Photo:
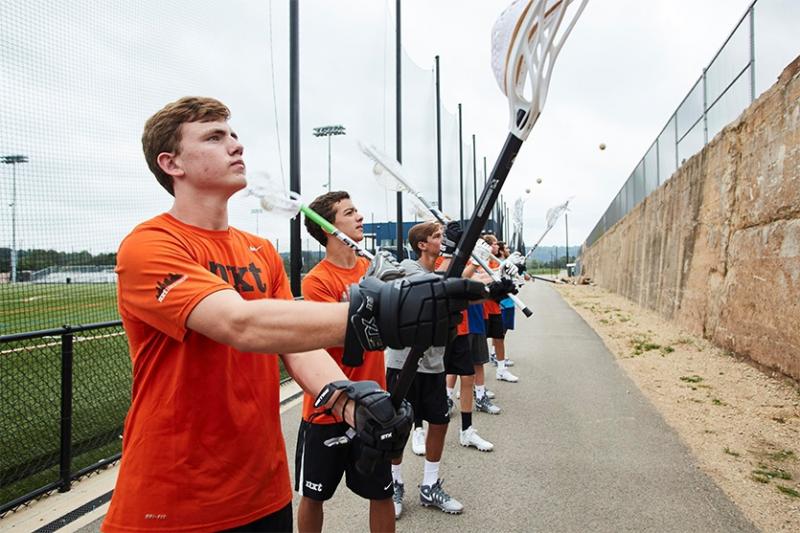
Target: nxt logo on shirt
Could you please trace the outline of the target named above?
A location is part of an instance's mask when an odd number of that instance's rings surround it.
[[[162,302],[166,297],[170,290],[187,279],[187,276],[175,273],[170,273],[161,281],[156,283],[156,297],[158,302]]]
[[[209,270],[220,277],[226,282],[231,284],[238,293],[252,292],[257,289],[260,293],[265,293],[267,288],[260,276],[262,271],[252,261],[248,266],[244,267],[224,265],[211,261],[209,263]]]

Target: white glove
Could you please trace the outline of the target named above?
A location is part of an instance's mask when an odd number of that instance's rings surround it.
[[[506,261],[518,266],[523,264],[525,262],[525,258],[520,252],[516,251],[515,250],[506,260]]]
[[[376,252],[365,274],[365,277],[375,277],[381,281],[387,282],[396,279],[405,277],[405,270],[397,261],[393,255],[388,250],[381,250]]]
[[[492,249],[490,244],[480,238],[476,243],[473,249],[472,253],[485,263],[488,264],[489,260],[492,255]]]
[[[519,272],[518,267],[514,263],[510,262],[505,262],[502,266],[502,274],[507,277],[513,278],[517,276]]]

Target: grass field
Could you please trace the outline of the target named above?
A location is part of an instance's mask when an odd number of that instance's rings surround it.
[[[58,335],[18,341],[0,343],[0,505],[57,480],[60,439],[61,359],[61,339]],[[73,446],[72,472],[120,452],[122,425],[130,403],[131,366],[126,337],[120,326],[76,333],[74,343],[72,440]],[[72,284],[66,285],[0,284],[0,335],[56,328],[65,324],[78,325],[117,320],[115,284]],[[281,364],[281,378],[287,376]]]
[[[109,283],[75,284],[42,284],[21,283],[0,285],[0,335],[56,328],[65,325],[77,325],[111,321],[119,319],[116,300],[116,284]]]

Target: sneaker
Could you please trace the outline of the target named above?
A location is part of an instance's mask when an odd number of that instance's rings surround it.
[[[494,353],[490,353],[489,358],[489,363],[495,366],[497,366],[497,361],[496,354]]]
[[[463,505],[444,491],[442,487],[443,479],[439,479],[432,485],[422,485],[419,487],[420,491],[420,504],[426,507],[434,506],[446,513],[455,514],[460,514],[463,510]]]
[[[459,433],[459,440],[461,445],[465,447],[474,447],[479,450],[487,452],[493,450],[493,444],[481,438],[473,426],[471,426],[465,430],[461,430]]]
[[[486,394],[480,399],[475,399],[474,403],[476,412],[477,411],[483,412],[494,415],[501,413],[501,408],[493,404],[490,398]]]
[[[414,428],[411,439],[412,443],[412,452],[419,456],[424,456],[426,452],[425,441],[426,436],[425,431],[422,427]]]
[[[455,413],[455,404],[453,400],[449,397],[447,399],[447,408],[448,408],[447,412],[447,416],[450,417]]]
[[[513,367],[515,363],[514,362],[513,360],[507,358],[506,360],[505,358],[505,366],[508,367]]]
[[[394,504],[395,518],[398,519],[400,518],[402,511],[402,505],[404,494],[404,484],[399,482],[395,480],[393,483],[393,495],[392,499]]]
[[[496,373],[496,379],[499,381],[505,381],[509,382],[514,383],[518,382],[518,377],[514,375],[506,369],[502,371],[498,370]]]
[[[486,396],[490,399],[494,399],[496,398],[496,394],[492,391],[485,387],[484,392],[485,396]],[[477,398],[477,394],[475,388],[473,388],[473,398],[475,399]]]

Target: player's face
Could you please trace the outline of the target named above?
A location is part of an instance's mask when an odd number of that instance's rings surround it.
[[[334,225],[347,236],[357,242],[363,241],[363,217],[358,211],[350,199],[343,199],[336,204],[336,216],[334,221]]]
[[[441,230],[438,230],[427,238],[425,252],[431,255],[439,256],[441,252],[441,243],[443,234]]]
[[[176,179],[186,179],[186,184],[196,189],[219,192],[229,196],[246,186],[245,164],[243,158],[243,146],[226,121],[217,121],[213,122],[198,122],[184,123],[181,127],[180,152],[174,156],[174,163],[181,170]]]

